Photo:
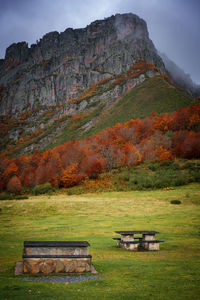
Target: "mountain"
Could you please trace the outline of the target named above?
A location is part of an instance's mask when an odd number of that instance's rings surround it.
[[[1,88],[9,91],[1,98],[0,112],[4,115],[8,114],[17,115],[25,110],[28,104],[31,110],[40,105],[43,106],[51,106],[65,104],[69,99],[78,98],[83,92],[87,88],[106,77],[111,78],[122,73],[127,71],[136,61],[143,60],[152,63],[163,71],[165,71],[162,61],[158,55],[152,42],[149,38],[146,23],[141,19],[135,15],[131,14],[113,16],[102,21],[95,21],[90,25],[83,29],[78,29],[74,30],[69,28],[62,33],[55,32],[51,32],[47,34],[36,44],[28,48],[27,43],[23,42],[11,45],[6,51],[5,60],[1,61]],[[66,112],[67,111],[80,109],[72,104],[65,107]]]
[[[76,29],[68,28],[62,33],[50,32],[29,48],[26,42],[14,44],[7,48],[5,58],[0,61],[0,83],[1,149],[7,155],[18,155],[38,149],[42,150],[71,139],[82,138],[93,134],[100,130],[113,125],[117,122],[130,120],[131,118],[144,117],[155,110],[159,113],[173,111],[179,107],[186,106],[192,103],[192,99],[186,95],[175,86],[168,75],[163,62],[149,37],[146,22],[132,13],[112,16],[103,20],[99,20],[92,23],[84,29]]]

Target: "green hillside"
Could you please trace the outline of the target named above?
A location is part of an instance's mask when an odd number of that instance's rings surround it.
[[[98,95],[102,95],[102,89],[96,92],[96,99],[94,102],[90,101],[86,108],[86,110],[73,116],[65,116],[58,122],[54,121],[48,124],[47,128],[41,132],[40,125],[41,123],[46,124],[52,117],[53,111],[49,110],[40,120],[34,123],[39,130],[36,134],[26,134],[23,142],[14,143],[8,155],[17,156],[23,155],[25,147],[30,147],[30,150],[25,150],[26,153],[32,151],[30,146],[35,144],[35,148],[43,151],[64,143],[70,140],[77,140],[86,138],[95,134],[106,128],[114,126],[117,123],[123,123],[129,121],[130,119],[143,118],[149,116],[154,110],[159,114],[173,112],[181,107],[185,107],[195,102],[181,90],[170,84],[159,76],[157,76],[145,80],[144,82],[134,88],[129,92],[125,94],[108,107],[105,103],[110,99],[98,100]],[[1,148],[7,149],[7,137],[2,139]],[[30,123],[25,121],[23,127],[27,126],[30,127]],[[12,126],[16,127],[23,124],[18,122]],[[109,88],[113,88],[112,85],[106,87]]]
[[[133,89],[122,97],[110,107],[106,108],[102,105],[95,108],[92,114],[80,120],[69,124],[63,129],[62,134],[57,137],[55,143],[48,148],[66,142],[64,141],[75,139],[81,139],[86,138],[95,134],[102,130],[113,126],[117,123],[123,123],[129,121],[130,119],[143,118],[149,116],[154,110],[159,114],[173,112],[181,107],[185,107],[193,103],[193,100],[182,91],[169,84],[163,79],[160,77],[154,77],[147,80]],[[86,132],[84,125],[94,118],[98,119],[91,128]]]
[[[186,107],[194,101],[190,97],[186,95],[184,91],[180,90],[169,84],[164,80],[160,77],[154,77],[147,80],[138,86],[134,88],[124,96],[120,98],[118,102],[116,103],[100,117],[96,127],[94,131],[93,130],[89,133],[97,132],[103,129],[113,126],[117,123],[123,123],[129,121],[130,119],[143,118],[149,116],[154,110],[159,114],[166,113],[170,113],[182,107]]]

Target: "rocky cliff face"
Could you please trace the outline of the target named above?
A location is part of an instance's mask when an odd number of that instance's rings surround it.
[[[76,132],[77,119],[82,132],[87,132],[96,126],[100,114],[117,100],[121,96],[150,77],[157,75],[163,76],[165,72],[165,67],[152,42],[149,38],[146,22],[133,14],[117,14],[106,19],[93,22],[84,29],[76,29],[68,28],[63,33],[51,32],[47,34],[38,42],[29,48],[26,42],[14,44],[7,48],[5,58],[0,61],[0,136],[0,148],[8,155],[14,152],[20,154],[38,149],[43,149],[54,143],[61,143],[69,139],[76,138],[71,132]]]
[[[143,60],[156,66],[163,72],[165,71],[163,63],[148,35],[148,31],[145,21],[132,14],[126,14],[120,15],[118,14],[109,18],[91,23],[90,25],[83,29],[78,29],[74,30],[70,27],[60,34],[57,32],[51,32],[45,35],[38,43],[33,45],[29,49],[26,42],[22,42],[14,44],[7,48],[6,52],[5,59],[0,61],[0,114],[16,116],[27,110],[41,108],[44,110],[50,106],[65,105],[63,111],[67,114],[82,110],[88,103],[68,103],[68,100],[78,98],[92,85],[104,78],[114,79],[125,72],[138,61]],[[143,77],[129,83],[129,87],[114,89],[109,93],[113,100],[121,94],[127,89],[144,79]],[[152,70],[148,75],[153,76],[155,72]]]

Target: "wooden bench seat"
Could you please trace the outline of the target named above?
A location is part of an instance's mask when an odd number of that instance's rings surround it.
[[[140,244],[140,241],[121,241],[121,243],[126,244]]]
[[[141,237],[136,237],[135,236],[134,241],[122,241],[121,238],[119,238],[115,237],[111,239],[115,240],[120,241],[124,243],[157,243],[164,242],[164,240],[143,240],[143,238]],[[137,239],[140,241],[135,241],[135,239]]]
[[[145,243],[157,243],[164,242],[164,240],[143,240],[140,242]]]

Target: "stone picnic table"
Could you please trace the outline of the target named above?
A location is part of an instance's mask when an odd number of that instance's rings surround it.
[[[24,241],[23,256],[23,274],[29,273],[33,274],[38,273],[43,273],[47,274],[52,273],[78,273],[91,272],[92,268],[91,260],[92,256],[88,254],[88,247],[91,245],[86,241]]]
[[[122,248],[134,251],[143,250],[152,251],[156,251],[160,250],[159,243],[165,241],[161,240],[156,240],[155,235],[159,233],[160,232],[152,231],[114,231],[117,233],[121,235],[121,237],[119,238],[114,238],[112,239],[117,240],[117,247]],[[135,236],[136,234],[141,236]]]

